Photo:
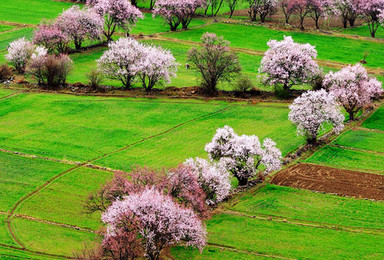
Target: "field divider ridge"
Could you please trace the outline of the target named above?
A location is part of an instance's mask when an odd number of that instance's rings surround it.
[[[235,210],[228,209],[221,211],[221,213],[239,216],[255,219],[259,220],[268,221],[279,223],[283,223],[300,226],[310,227],[314,228],[331,229],[331,230],[348,232],[357,233],[362,233],[372,235],[377,235],[384,236],[384,229],[376,229],[360,227],[356,227],[327,223],[294,219],[283,217],[282,216],[266,215],[257,213],[255,214],[250,214]]]

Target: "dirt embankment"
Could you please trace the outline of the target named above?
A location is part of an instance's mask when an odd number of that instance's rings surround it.
[[[283,186],[288,186],[296,188],[301,188],[316,191],[341,195],[378,200],[384,200],[384,175],[345,170],[328,167],[302,163],[294,165],[280,172],[272,179],[271,183]]]

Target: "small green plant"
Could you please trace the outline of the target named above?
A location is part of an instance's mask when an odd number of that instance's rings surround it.
[[[97,70],[91,70],[89,74],[87,75],[88,79],[88,83],[90,87],[94,90],[95,90],[99,89],[102,82],[103,81],[103,77],[101,73]]]
[[[248,76],[242,75],[238,78],[238,79],[235,86],[235,91],[239,92],[244,93],[248,91],[254,87],[254,85],[252,81]]]

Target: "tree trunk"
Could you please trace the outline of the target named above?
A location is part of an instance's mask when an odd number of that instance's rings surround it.
[[[240,186],[244,186],[248,184],[248,179],[246,178],[239,178],[238,176],[237,180],[238,178],[238,185]]]
[[[305,30],[304,25],[304,18],[300,18],[300,28],[302,31]]]
[[[343,24],[343,28],[347,28],[348,22],[347,18],[343,17],[343,21],[342,19]]]
[[[355,119],[355,113],[352,111],[348,112],[349,114],[349,119],[350,121],[354,121]]]

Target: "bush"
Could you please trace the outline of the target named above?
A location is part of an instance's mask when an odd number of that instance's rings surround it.
[[[63,54],[57,55],[50,55],[41,53],[43,54],[32,55],[31,62],[29,67],[29,71],[35,76],[38,81],[39,85],[45,85],[49,88],[57,88],[60,86],[65,84],[67,76],[72,68],[72,60],[68,56]]]
[[[251,79],[248,77],[244,75],[243,75],[238,78],[238,79],[235,86],[235,91],[239,92],[244,93],[248,91],[254,87],[254,85]]]
[[[3,82],[10,79],[12,77],[12,73],[11,70],[7,64],[3,64],[1,65],[0,66],[0,82]]]
[[[96,90],[100,88],[101,83],[103,80],[103,75],[97,70],[93,70],[87,75],[88,79],[88,83],[91,88],[91,89]]]

